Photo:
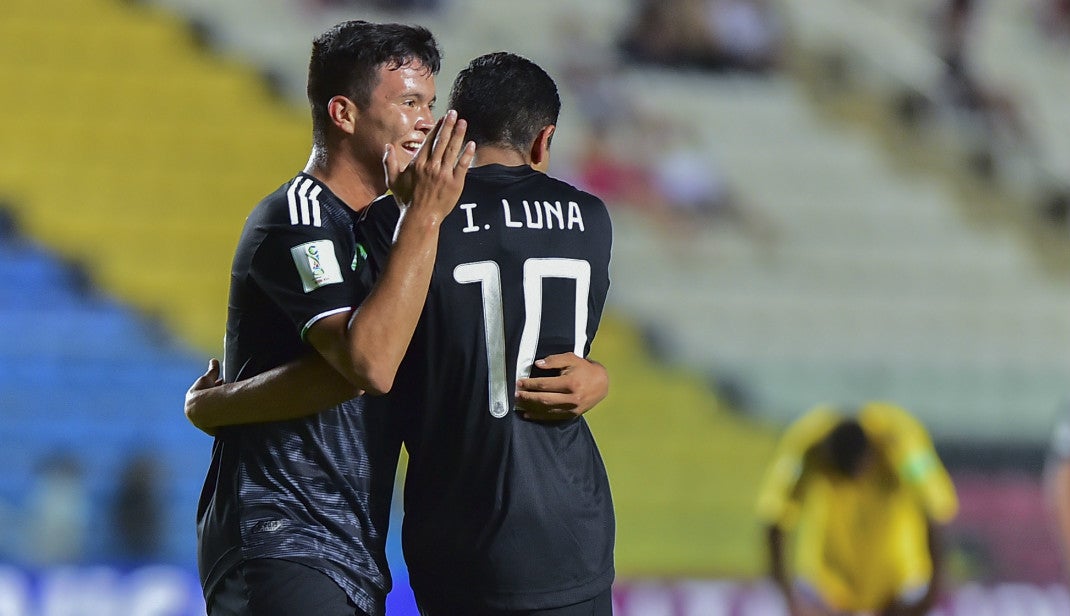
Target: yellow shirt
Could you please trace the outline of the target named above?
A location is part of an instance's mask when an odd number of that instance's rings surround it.
[[[939,459],[924,428],[904,410],[888,403],[869,403],[860,410],[857,420],[878,453],[879,463],[866,467],[861,477],[850,480],[829,471],[812,453],[813,446],[825,438],[842,418],[828,406],[814,409],[795,422],[782,438],[759,495],[758,516],[762,522],[793,532],[792,561],[795,576],[815,589],[831,608],[854,611],[878,609],[905,592],[925,588],[933,575],[928,545],[928,519],[941,524],[951,520],[957,511],[957,501],[951,480]]]

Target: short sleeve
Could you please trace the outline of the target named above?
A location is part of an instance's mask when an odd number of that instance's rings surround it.
[[[352,235],[352,230],[329,225],[318,227],[303,225],[274,225],[262,229],[263,235],[250,263],[250,276],[271,300],[275,302],[290,319],[303,338],[309,327],[323,317],[355,309],[368,294],[368,282],[362,270],[367,267],[366,255]]]
[[[756,512],[761,522],[781,526],[791,526],[800,506],[795,499],[797,487],[804,474],[804,465],[807,453],[829,433],[841,418],[829,407],[819,407],[810,411],[790,426],[779,441],[772,461],[763,480],[758,497]]]
[[[948,522],[956,515],[958,508],[957,496],[949,474],[936,453],[930,437],[921,423],[903,409],[891,404],[872,403],[865,406],[860,413],[860,421],[867,432],[882,448],[901,480],[915,492],[932,520],[942,523]]]

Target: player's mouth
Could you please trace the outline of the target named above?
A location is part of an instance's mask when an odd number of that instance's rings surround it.
[[[411,155],[415,156],[421,148],[423,141],[406,141],[401,144],[402,149],[403,149]]]

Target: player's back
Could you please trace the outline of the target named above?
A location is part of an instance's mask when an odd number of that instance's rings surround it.
[[[550,424],[524,420],[513,408],[515,383],[538,357],[570,351],[584,357],[595,334],[608,289],[611,227],[604,205],[596,198],[528,167],[485,166],[470,170],[459,205],[442,224],[440,246],[427,304],[387,404],[404,415],[406,445],[410,455],[407,478],[403,540],[413,588],[419,594],[472,600],[499,609],[535,609],[588,600],[611,585],[614,521],[607,476],[592,435],[583,418]],[[372,205],[375,218],[382,202]]]

